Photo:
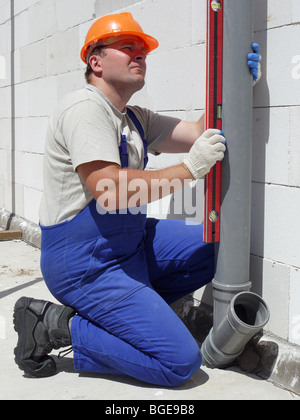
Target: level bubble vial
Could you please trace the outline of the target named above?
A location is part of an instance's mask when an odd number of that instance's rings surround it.
[[[213,223],[214,223],[219,219],[219,215],[217,211],[214,210],[210,212],[209,216],[209,220]]]
[[[214,0],[211,2],[211,6],[213,10],[213,11],[217,12],[220,11],[222,6],[220,1],[218,0]]]

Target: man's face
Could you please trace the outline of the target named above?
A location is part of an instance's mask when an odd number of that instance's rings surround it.
[[[108,84],[128,87],[130,86],[135,91],[141,90],[145,83],[146,67],[146,53],[142,41],[131,39],[122,40],[105,47],[105,55],[101,57],[102,77]]]

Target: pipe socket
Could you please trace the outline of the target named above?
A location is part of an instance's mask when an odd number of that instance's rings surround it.
[[[253,284],[249,281],[245,283],[235,284],[226,284],[220,283],[215,278],[212,282],[213,287],[214,309],[214,333],[218,334],[218,330],[219,326],[226,316],[228,311],[228,308],[233,298],[239,293],[243,292],[250,291],[252,285]]]
[[[236,294],[232,299],[227,309],[227,313],[221,321],[218,326],[214,326],[209,335],[206,339],[202,346],[203,363],[207,366],[214,368],[223,368],[231,364],[243,351],[246,345],[254,335],[260,331],[265,326],[269,320],[270,316],[269,308],[262,298],[256,294],[247,291]]]

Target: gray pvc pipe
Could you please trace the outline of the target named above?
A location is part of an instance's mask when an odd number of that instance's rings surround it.
[[[250,232],[251,212],[252,124],[253,90],[253,80],[247,65],[247,53],[251,51],[251,46],[253,34],[253,0],[224,0],[223,71],[223,108],[222,112],[223,128],[226,137],[228,148],[222,166],[221,234],[219,243],[216,247],[216,274],[213,282],[214,296],[214,326],[202,347],[204,362],[213,367],[223,367],[231,363],[243,350],[245,345],[267,322],[269,318],[269,311],[267,305],[259,296],[249,292],[251,285],[249,280],[250,266]],[[237,294],[240,301],[239,305],[234,304]]]
[[[243,351],[245,346],[251,338],[265,326],[269,319],[269,310],[262,298],[255,294],[250,292],[242,292],[235,295],[231,301],[227,309],[227,313],[223,320],[216,327],[216,324],[202,346],[203,363],[208,366],[221,368],[226,367],[234,361]]]
[[[222,192],[221,225],[221,239],[217,250],[216,273],[215,279],[218,283],[227,284],[245,284],[249,282],[250,240],[251,192],[252,117],[253,97],[253,81],[247,65],[247,53],[250,52],[253,34],[253,0],[225,0],[224,4],[223,67],[223,130],[227,139],[228,149],[222,164]]]

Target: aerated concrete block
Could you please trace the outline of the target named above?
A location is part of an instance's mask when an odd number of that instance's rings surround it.
[[[288,265],[299,267],[300,231],[300,225],[298,222],[298,216],[300,205],[300,188],[290,188],[285,186],[271,185],[266,185],[258,183],[253,183],[252,188],[252,217],[251,240],[251,252],[256,255],[264,257]]]

